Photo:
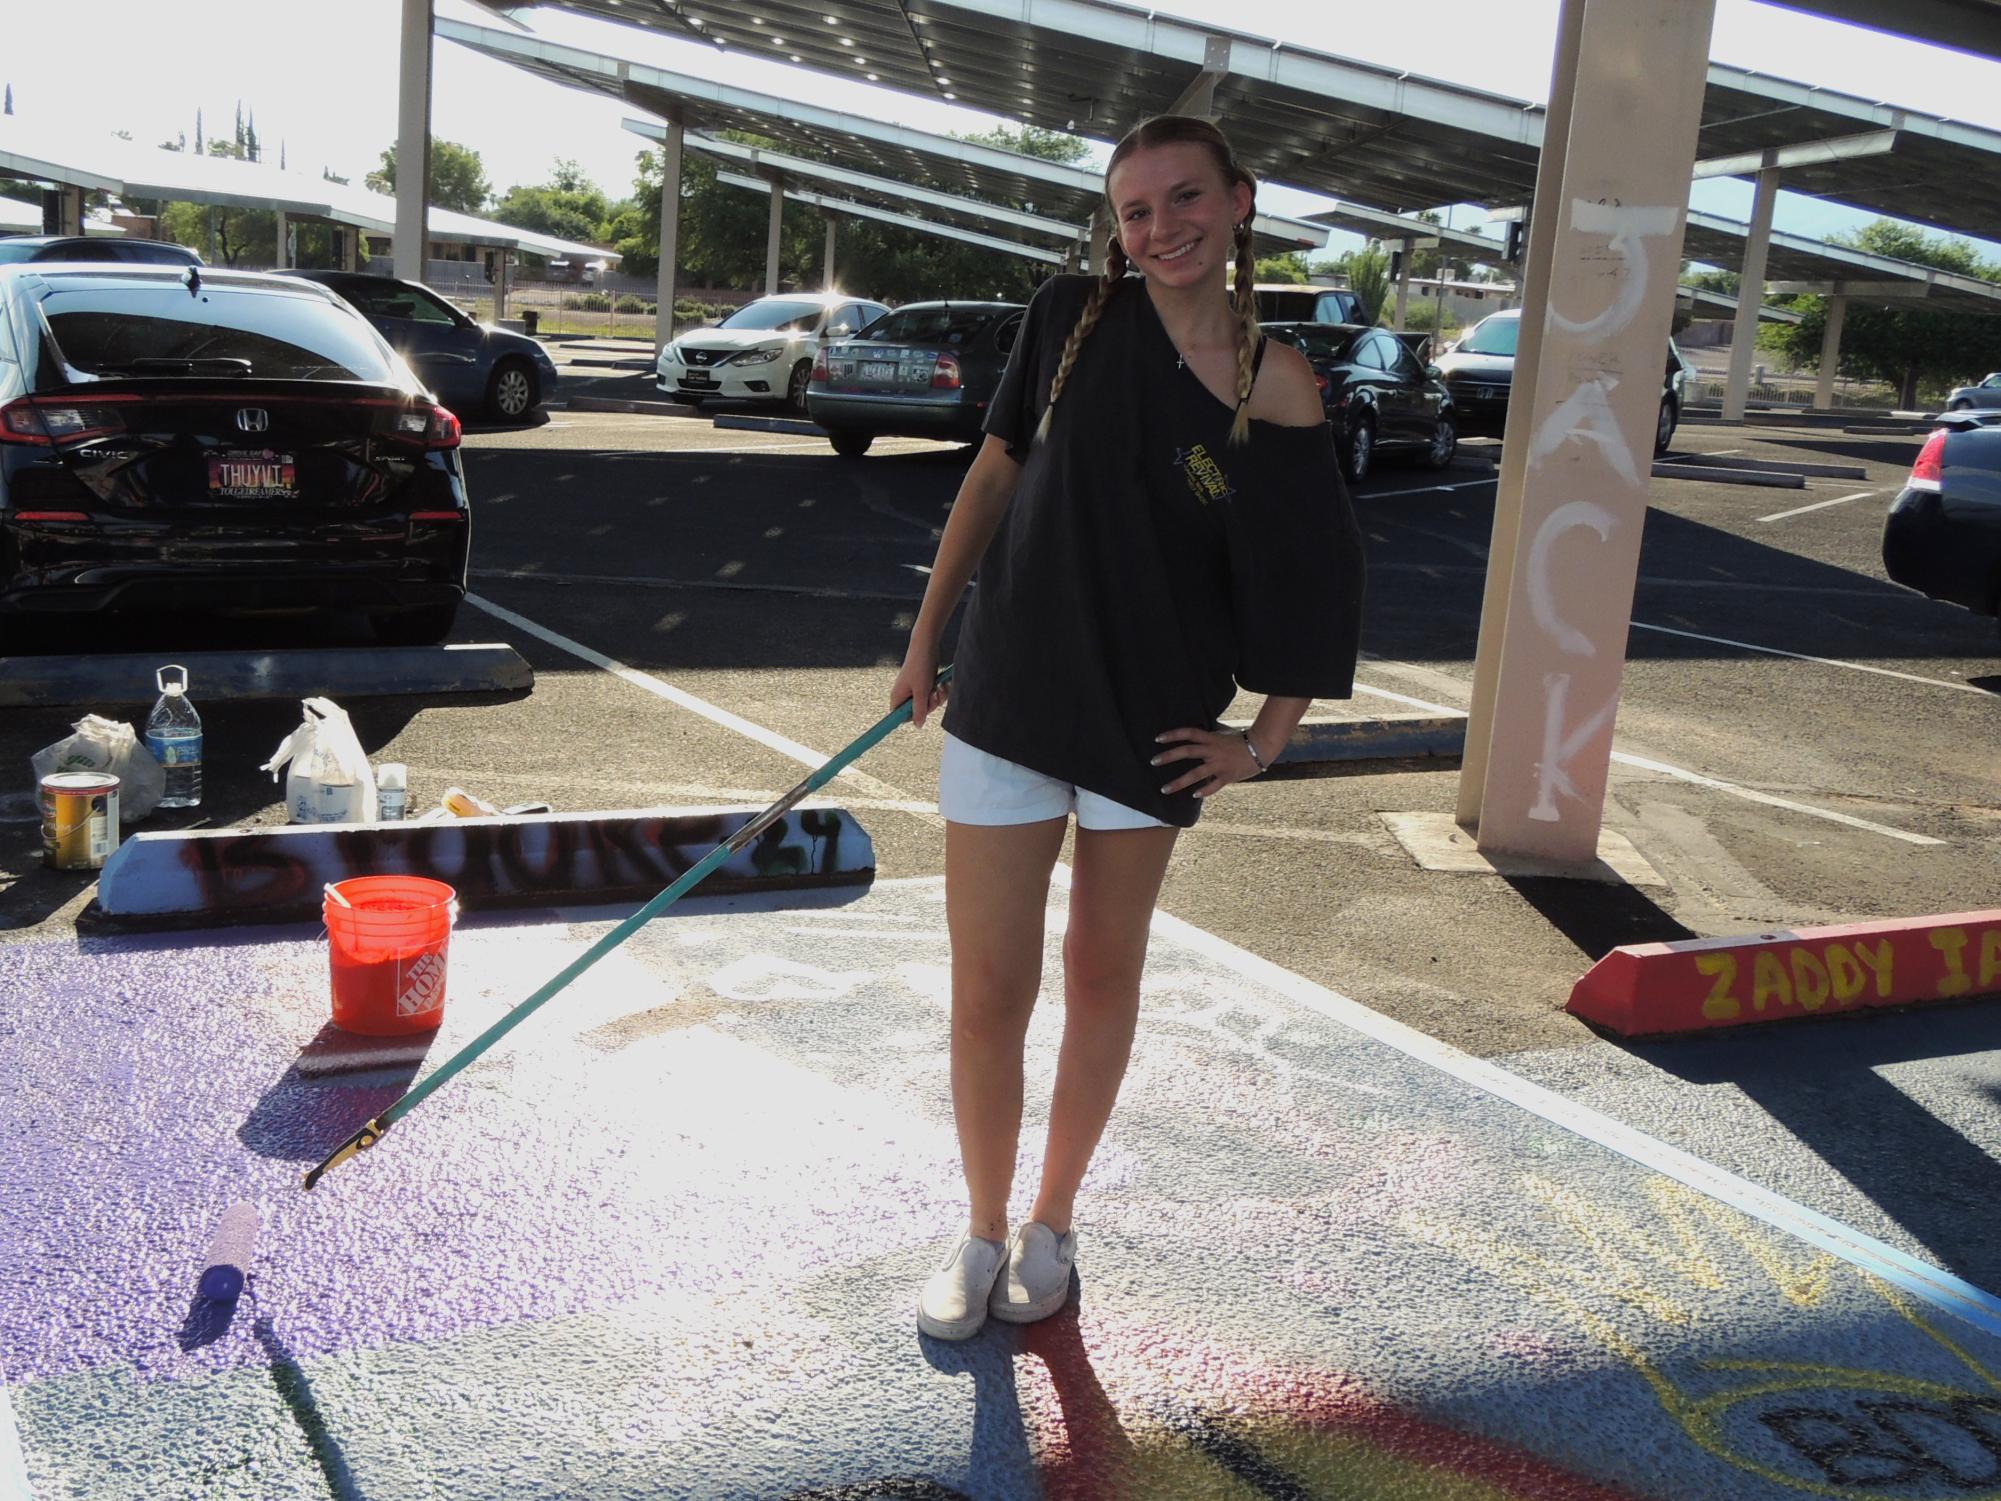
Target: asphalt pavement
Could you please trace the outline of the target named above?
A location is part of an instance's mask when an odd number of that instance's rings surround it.
[[[917,1340],[906,1306],[950,1223],[954,1165],[944,1078],[934,734],[902,730],[829,790],[875,837],[879,884],[860,897],[701,904],[648,931],[567,1002],[304,1200],[292,1179],[409,1078],[308,1083],[288,1063],[326,1016],[322,940],[294,930],[93,937],[87,877],[39,870],[22,794],[0,801],[0,1050],[14,1079],[0,1358],[34,1495],[1948,1496],[2001,1490],[1993,1237],[2001,1034],[1990,1006],[1818,1022],[1667,1045],[1614,1045],[1561,1011],[1572,981],[1613,943],[1992,906],[2001,864],[1995,627],[1884,581],[1875,544],[1917,439],[1687,425],[1679,452],[1860,463],[1866,476],[1789,491],[1655,480],[1606,818],[1665,879],[1657,888],[1424,873],[1382,818],[1453,807],[1454,767],[1277,777],[1231,789],[1181,843],[1163,895],[1137,1065],[1084,1206],[1081,1298],[1052,1326],[951,1351]],[[717,430],[708,421],[557,411],[535,427],[468,436],[476,595],[457,637],[512,642],[538,672],[530,694],[351,704],[371,756],[406,761],[418,805],[450,786],[568,809],[766,802],[880,715],[965,452],[912,441],[841,461],[818,439]],[[1360,693],[1335,713],[1466,707],[1493,493],[1490,456],[1471,446],[1445,474],[1389,466],[1357,496],[1372,566]],[[603,912],[474,921],[455,939],[451,1018],[432,1058],[604,928]],[[147,827],[276,823],[278,790],[256,768],[297,717],[285,704],[212,705],[208,803]],[[189,1303],[205,1227],[232,1196],[266,1212],[258,1298],[221,1323]],[[86,626],[41,650],[352,642],[358,621]],[[82,710],[12,713],[0,745],[20,765]],[[1045,1087],[1060,1001],[1051,993],[1031,1038],[1031,1099]]]

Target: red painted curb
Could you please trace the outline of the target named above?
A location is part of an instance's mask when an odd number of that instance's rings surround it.
[[[2001,993],[2001,909],[1707,939],[1625,946],[1611,951],[1575,984],[1566,1010],[1624,1037],[1684,1034],[1711,1029]]]

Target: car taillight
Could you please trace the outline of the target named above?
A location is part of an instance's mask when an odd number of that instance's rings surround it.
[[[1320,395],[1324,399],[1329,391],[1331,383],[1328,377],[1324,374],[1316,372],[1314,377]]]
[[[1937,492],[1942,488],[1943,451],[1948,435],[1948,430],[1941,429],[1932,433],[1925,442],[1913,466],[1908,482],[1908,488]]]
[[[811,380],[825,382],[829,377],[829,371],[824,353],[818,353],[811,370]]]
[[[962,385],[960,364],[955,357],[948,355],[941,355],[937,357],[930,385],[934,389],[959,389]]]
[[[120,406],[103,400],[85,402],[22,397],[0,408],[0,441],[48,446],[56,446],[85,442],[127,430]]]
[[[398,410],[394,420],[395,436],[414,442],[419,442],[428,449],[448,449],[460,447],[462,439],[462,427],[456,416],[442,406],[434,405],[428,408],[414,407]]]

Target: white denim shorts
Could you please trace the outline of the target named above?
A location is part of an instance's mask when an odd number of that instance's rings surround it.
[[[988,753],[944,733],[940,767],[938,810],[947,821],[979,826],[1001,826],[1031,823],[1075,814],[1079,827],[1091,830],[1120,830],[1171,826],[1165,822],[1099,795]]]

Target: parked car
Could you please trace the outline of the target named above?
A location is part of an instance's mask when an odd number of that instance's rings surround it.
[[[1975,409],[2001,409],[2001,372],[1987,374],[1977,385],[1957,387],[1950,392],[1946,404],[1947,410],[1960,411]]]
[[[1982,615],[2001,616],[2001,426],[1987,426],[1971,415],[1946,422],[1929,435],[1886,519],[1881,554],[1888,577],[1899,584]]]
[[[0,237],[0,265],[30,262],[66,262],[75,263],[116,262],[203,266],[203,260],[194,250],[172,242],[113,236],[94,237],[82,236],[41,235]]]
[[[888,311],[883,304],[840,294],[800,292],[762,297],[733,312],[716,325],[687,332],[666,345],[656,361],[657,388],[695,406],[710,398],[744,401],[780,401],[804,415],[814,361],[823,340],[852,337]]]
[[[1333,324],[1367,324],[1370,320],[1358,294],[1349,289],[1278,283],[1254,285],[1259,322],[1303,322]]]
[[[274,273],[323,285],[356,308],[454,413],[485,416],[502,423],[526,423],[558,390],[559,376],[552,359],[536,339],[475,321],[419,283],[361,272],[290,269]]]
[[[1520,309],[1506,309],[1480,321],[1436,362],[1457,407],[1461,434],[1500,436],[1504,430],[1520,324]],[[1670,339],[1667,354],[1654,440],[1654,453],[1666,452],[1683,408],[1689,366]]]
[[[465,593],[470,518],[455,416],[431,398],[409,368],[353,308],[308,281],[194,267],[29,265],[0,267],[0,638],[8,615],[189,608],[227,612],[363,611],[381,640],[404,643],[443,639]]]
[[[806,406],[811,419],[827,430],[835,452],[845,457],[861,457],[877,436],[909,436],[975,442],[1021,326],[1026,307],[1018,302],[939,301],[908,304],[880,318],[851,339],[824,344],[813,365]]]
[[[1398,451],[1417,454],[1434,470],[1450,465],[1457,447],[1456,416],[1452,399],[1435,368],[1421,365],[1405,341],[1387,330],[1350,324],[1275,322],[1262,325],[1266,333],[1300,350],[1314,370],[1345,473],[1354,482],[1370,474],[1379,455]]]

